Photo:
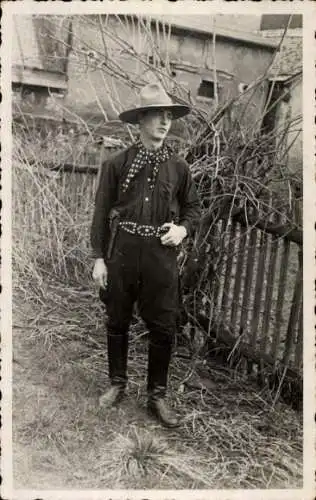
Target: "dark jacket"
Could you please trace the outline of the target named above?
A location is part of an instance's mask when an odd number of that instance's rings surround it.
[[[109,240],[109,214],[112,208],[118,210],[121,220],[135,221],[141,224],[150,224],[158,227],[166,222],[173,222],[186,227],[188,234],[191,234],[198,223],[200,216],[200,205],[195,185],[187,163],[177,155],[172,156],[168,161],[160,165],[154,190],[150,191],[147,180],[150,173],[145,167],[134,179],[126,192],[122,191],[122,184],[137,152],[137,147],[134,145],[103,163],[96,194],[94,214],[91,229],[91,243],[95,258],[105,257]]]

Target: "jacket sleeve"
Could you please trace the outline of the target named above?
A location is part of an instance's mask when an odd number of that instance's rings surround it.
[[[201,208],[196,186],[192,177],[188,164],[184,161],[184,166],[182,180],[179,192],[180,215],[179,220],[179,225],[183,225],[186,229],[189,236],[192,235],[199,222],[201,215]]]
[[[110,161],[102,163],[102,166],[96,193],[94,210],[90,234],[90,239],[94,258],[105,258],[106,249],[108,242],[109,235],[108,218],[111,209],[117,198],[117,191],[118,181],[114,163]]]

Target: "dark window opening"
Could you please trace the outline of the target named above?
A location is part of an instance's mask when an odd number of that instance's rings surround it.
[[[26,84],[22,84],[18,85],[14,85],[13,88],[15,90],[19,90],[21,98],[24,104],[30,105],[34,106],[34,105],[38,106],[39,105],[45,106],[49,95],[49,91],[48,87]]]
[[[266,112],[263,118],[262,123],[261,130],[263,134],[268,134],[272,132],[275,128],[276,124],[277,113],[280,102],[280,98],[284,88],[282,82],[270,82],[268,89],[268,95],[266,103]]]
[[[215,86],[213,81],[207,80],[202,80],[198,89],[197,95],[201,97],[210,98],[208,99],[213,99],[215,94]]]

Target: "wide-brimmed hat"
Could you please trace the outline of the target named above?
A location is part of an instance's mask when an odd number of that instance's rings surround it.
[[[189,106],[173,103],[172,99],[168,95],[162,86],[158,83],[152,83],[144,86],[140,91],[137,105],[131,109],[122,112],[119,117],[122,121],[133,124],[138,123],[140,113],[150,110],[157,109],[166,109],[172,111],[172,119],[178,119],[188,114],[191,110]]]

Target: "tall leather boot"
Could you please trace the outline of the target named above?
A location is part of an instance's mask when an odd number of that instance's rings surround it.
[[[167,387],[168,371],[171,355],[172,346],[168,344],[164,346],[155,344],[150,340],[148,355],[148,380],[147,384],[148,398],[147,408],[149,413],[153,415],[166,427],[172,428],[177,427],[181,424],[181,422],[175,411],[168,407],[165,399]]]
[[[108,349],[108,357],[109,375],[111,386],[100,398],[99,403],[102,408],[106,408],[114,406],[120,402],[124,396],[127,383],[127,368],[128,346],[128,334],[120,335],[122,334],[114,334],[108,333],[107,337]]]

